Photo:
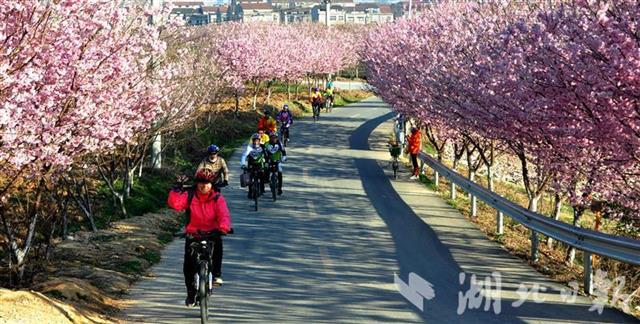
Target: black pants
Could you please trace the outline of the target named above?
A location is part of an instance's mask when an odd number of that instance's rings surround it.
[[[185,251],[183,267],[184,279],[188,294],[196,294],[195,274],[198,272],[197,255],[191,248],[191,243],[199,241],[187,238],[185,245]],[[214,277],[221,277],[221,271],[223,252],[223,246],[221,237],[213,240],[213,249],[211,271]]]
[[[413,166],[413,174],[414,176],[418,176],[419,174],[419,170],[417,158],[417,154],[410,154],[411,157],[411,161]]]
[[[265,183],[268,182],[268,172],[261,170],[260,171],[256,171],[259,182],[259,185],[261,192],[265,192]],[[247,197],[250,199],[253,198],[252,195],[252,191],[253,189],[251,184],[247,187],[249,188]],[[256,173],[251,172],[252,177]],[[251,178],[251,181],[253,181],[253,178]]]
[[[278,189],[281,190],[282,188],[283,180],[283,176],[282,172],[278,172]]]

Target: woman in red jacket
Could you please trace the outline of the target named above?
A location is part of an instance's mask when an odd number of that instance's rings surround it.
[[[231,228],[230,214],[223,196],[212,189],[212,183],[215,178],[215,174],[206,168],[197,172],[195,180],[197,187],[190,192],[179,189],[173,189],[169,194],[167,205],[178,211],[187,211],[187,224],[184,229],[186,234],[196,234],[200,231],[207,232],[218,230],[224,233],[228,232]],[[188,306],[195,305],[196,290],[194,279],[197,269],[197,262],[195,253],[191,253],[190,246],[194,239],[186,238],[183,269],[185,282],[187,289],[187,298],[184,303]],[[221,270],[223,251],[222,241],[219,237],[213,241],[212,272],[215,284],[222,285]]]
[[[411,134],[408,139],[408,149],[411,159],[413,167],[413,173],[410,179],[417,179],[419,176],[419,169],[417,159],[417,157],[421,149],[421,134],[417,127],[413,127],[411,130]]]

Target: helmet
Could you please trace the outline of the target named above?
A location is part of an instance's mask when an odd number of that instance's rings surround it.
[[[269,109],[266,107],[264,107],[263,110],[264,114],[268,114],[269,113]]]
[[[208,153],[212,154],[217,153],[220,151],[219,147],[217,145],[213,144],[211,144],[208,148]]]
[[[414,127],[412,127],[411,130],[412,133],[414,133],[418,131],[418,128]]]
[[[283,110],[288,110],[289,108],[288,104],[284,104],[283,106]]]
[[[252,135],[252,138],[251,136],[252,141],[257,139],[259,140],[261,139],[261,135],[257,133],[256,133]]]
[[[196,173],[195,178],[195,182],[198,183],[213,183],[214,180],[216,176],[216,174],[209,169],[201,169]]]
[[[319,88],[315,87],[314,86],[313,91],[318,91],[318,89]]]
[[[268,135],[271,137],[275,137],[277,138],[279,134],[277,133],[279,132],[274,132],[276,131],[272,132]]]

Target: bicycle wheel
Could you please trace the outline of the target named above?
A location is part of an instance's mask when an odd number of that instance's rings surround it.
[[[260,194],[260,189],[259,180],[255,179],[253,183],[253,193],[254,193],[253,197],[254,201],[254,207],[255,211],[258,211],[258,198]]]
[[[202,263],[200,267],[198,277],[199,277],[198,292],[198,296],[200,307],[200,311],[201,323],[206,323],[208,318],[208,306],[207,299],[208,301],[207,295],[208,291],[207,287],[208,281],[208,273],[206,263]]]
[[[272,198],[274,202],[277,200],[277,187],[278,183],[277,174],[276,172],[272,172],[270,179],[270,187],[272,195]]]

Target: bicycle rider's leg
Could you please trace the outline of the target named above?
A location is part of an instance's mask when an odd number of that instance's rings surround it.
[[[268,174],[267,170],[263,169],[260,174],[260,187],[261,193],[265,193],[265,184],[269,182],[268,175],[269,177],[269,172]]]
[[[251,174],[253,173],[250,173],[250,179],[248,187],[248,193],[247,197],[250,199],[252,199],[252,192],[253,194],[252,190],[253,176]]]
[[[218,238],[214,239],[213,242],[214,246],[212,257],[212,274],[214,278],[220,278],[222,277],[221,273],[223,253],[223,243],[222,239],[218,237]]]
[[[196,290],[194,279],[195,275],[197,272],[197,262],[195,253],[191,253],[190,244],[195,241],[188,238],[185,241],[185,250],[183,268],[184,278],[185,284],[187,291],[187,299],[190,299],[191,303],[195,302]]]

